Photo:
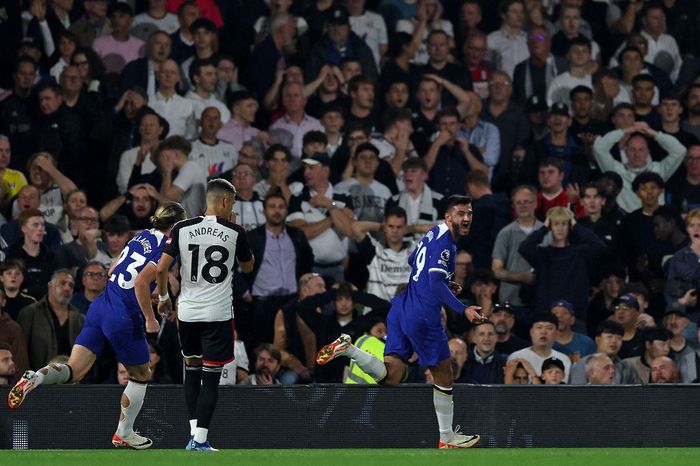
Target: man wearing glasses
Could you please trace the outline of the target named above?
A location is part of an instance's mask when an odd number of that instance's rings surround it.
[[[551,54],[551,38],[545,26],[533,26],[527,38],[527,46],[530,57],[518,63],[513,74],[514,95],[518,102],[524,102],[534,95],[538,97],[538,101],[545,102],[548,86],[557,75],[568,69],[564,59],[556,58]]]
[[[107,284],[107,271],[104,265],[98,261],[90,261],[85,267],[82,274],[82,283],[83,287],[82,291],[76,292],[71,299],[70,304],[77,308],[81,313],[86,314],[89,306],[104,290]]]

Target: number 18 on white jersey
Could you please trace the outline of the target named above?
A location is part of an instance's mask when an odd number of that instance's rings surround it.
[[[210,322],[223,321],[233,318],[232,295],[232,280],[236,262],[248,262],[252,257],[244,229],[237,225],[215,216],[201,216],[184,220],[176,224],[166,244],[164,252],[174,258],[180,257],[181,291],[178,302],[178,319],[187,322]]]

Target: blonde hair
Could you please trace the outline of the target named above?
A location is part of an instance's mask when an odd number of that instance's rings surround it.
[[[546,214],[546,217],[550,222],[563,220],[564,221],[572,222],[575,218],[573,212],[568,208],[556,206],[549,209]]]
[[[686,219],[685,220],[686,226],[690,225],[691,221],[696,220],[700,220],[700,208],[695,208],[697,209],[692,209],[687,215]]]
[[[153,216],[151,216],[150,220],[154,228],[161,231],[164,231],[169,229],[178,222],[186,218],[186,212],[180,203],[169,201],[160,205],[156,210]]]

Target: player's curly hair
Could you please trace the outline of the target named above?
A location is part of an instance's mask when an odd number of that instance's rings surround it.
[[[169,201],[160,205],[156,210],[154,214],[150,219],[153,226],[156,230],[164,231],[169,229],[178,222],[186,218],[187,215],[185,210],[180,203]]]

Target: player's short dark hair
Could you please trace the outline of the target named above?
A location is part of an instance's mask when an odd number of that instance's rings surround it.
[[[446,212],[449,212],[454,206],[459,205],[471,205],[472,201],[471,197],[463,195],[453,194],[447,198],[444,202],[444,207]]]
[[[217,64],[215,60],[211,59],[201,59],[195,58],[192,62],[190,66],[188,75],[190,82],[194,83],[194,77],[199,75],[202,68],[208,66],[212,66],[216,68]]]
[[[652,172],[646,171],[648,172],[643,172],[636,176],[632,183],[632,189],[634,193],[639,189],[642,184],[654,182],[660,189],[665,189],[665,183],[662,177],[658,173]]]
[[[180,203],[172,201],[168,201],[161,204],[156,210],[153,216],[151,216],[150,220],[154,228],[161,231],[168,230],[178,222],[185,219],[187,215],[185,210]]]
[[[464,180],[465,186],[469,183],[476,185],[490,187],[490,183],[488,177],[488,176],[485,172],[478,170],[470,170],[466,175]]]
[[[279,188],[274,188],[276,189],[271,190],[267,194],[263,200],[263,208],[266,208],[269,200],[272,199],[281,199],[286,207],[288,207],[287,201]]]
[[[263,343],[256,347],[254,353],[255,351],[256,359],[264,351],[266,351],[276,360],[281,364],[281,353],[279,349],[270,343]]]
[[[401,218],[407,221],[407,214],[404,208],[401,207],[397,205],[395,206],[389,207],[385,212],[385,218],[392,217],[396,217]]]
[[[605,333],[622,336],[624,335],[624,329],[620,323],[610,320],[606,320],[602,322],[597,328],[594,336],[598,337]]]
[[[24,276],[25,272],[25,266],[23,260],[16,258],[8,258],[1,262],[0,263],[0,275],[9,270],[15,269],[19,269],[19,270]]]
[[[225,179],[221,178],[216,178],[208,181],[206,193],[208,198],[211,195],[218,197],[223,196],[229,196],[235,198],[236,194],[236,190],[233,184],[229,181]]]

